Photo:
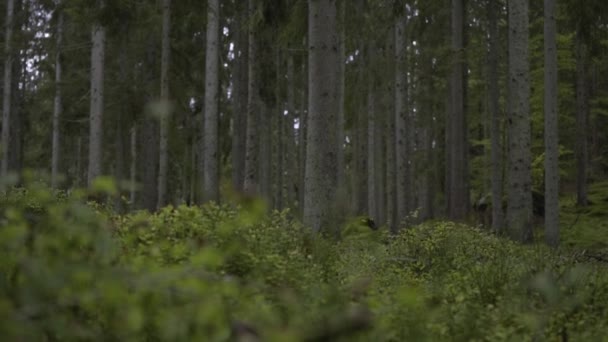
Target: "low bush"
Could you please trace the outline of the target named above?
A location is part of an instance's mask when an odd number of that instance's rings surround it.
[[[85,194],[54,194],[40,186],[12,191],[0,200],[0,334],[7,340],[119,340],[214,341],[237,340],[246,337],[267,341],[333,341],[542,340],[601,340],[608,332],[608,274],[602,262],[584,261],[570,254],[559,253],[540,246],[522,246],[463,225],[441,222],[423,224],[392,235],[383,230],[369,231],[351,223],[340,240],[314,235],[290,216],[288,211],[267,214],[263,205],[254,203],[245,209],[233,206],[211,204],[201,207],[168,207],[154,214],[145,212],[117,215],[102,207],[85,203]]]

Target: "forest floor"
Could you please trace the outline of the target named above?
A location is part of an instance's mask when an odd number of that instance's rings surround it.
[[[608,252],[608,182],[599,182],[591,185],[588,192],[589,204],[586,208],[577,206],[574,196],[563,197],[560,202],[560,218],[562,246],[566,248],[578,249],[583,251],[604,252]]]

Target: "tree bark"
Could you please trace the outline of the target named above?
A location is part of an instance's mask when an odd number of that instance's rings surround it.
[[[587,206],[588,202],[587,194],[588,166],[587,135],[589,134],[587,129],[588,111],[589,111],[587,82],[588,74],[586,45],[584,41],[580,27],[578,26],[575,39],[576,51],[576,146],[575,150],[576,162],[576,197],[578,206]]]
[[[171,0],[163,0],[162,9],[162,21],[161,62],[160,89],[161,107],[160,112],[159,163],[157,201],[156,207],[159,209],[166,205],[168,175],[169,153],[168,149],[169,143],[169,127],[170,123],[169,94],[169,78],[171,43],[170,33],[171,31]]]
[[[509,147],[508,152],[509,159],[508,172],[508,191],[507,223],[509,231],[511,237],[522,242],[531,242],[533,238],[532,227],[531,151],[530,95],[528,48],[529,33],[528,20],[528,0],[510,0],[508,4],[509,22],[509,103],[508,130],[509,134],[508,143]]]
[[[545,238],[548,245],[556,248],[559,244],[559,151],[558,108],[558,74],[556,34],[556,17],[555,0],[544,0],[544,41],[545,59],[544,74],[545,72],[544,107],[545,163]]]
[[[204,161],[203,202],[215,201],[219,201],[219,189],[218,144],[219,136],[218,128],[219,116],[218,114],[219,104],[218,100],[219,96],[219,19],[220,13],[219,0],[209,0],[207,11],[207,35],[205,85],[205,99],[204,152],[203,157]]]
[[[309,57],[309,108],[306,161],[304,210],[303,223],[317,232],[331,223],[331,209],[337,186],[336,160],[337,156],[337,123],[336,82],[335,69],[338,56],[336,17],[336,3],[332,0],[309,0],[308,16],[309,28]]]
[[[376,174],[377,170],[377,161],[376,154],[377,150],[376,146],[377,142],[376,135],[376,106],[374,92],[374,83],[372,80],[368,80],[367,109],[367,176],[368,192],[367,203],[368,213],[367,215],[376,221],[378,220],[377,196],[377,187],[378,187]],[[369,58],[370,62],[372,62],[373,58]],[[370,79],[373,75],[369,75]]]
[[[449,183],[450,187],[447,192],[448,206],[448,217],[453,220],[463,220],[467,216],[469,197],[467,168],[468,158],[468,153],[466,137],[467,124],[464,108],[464,90],[465,86],[464,75],[464,66],[465,62],[464,47],[464,0],[452,0],[452,57],[453,55],[450,87],[451,95],[450,118],[448,145],[449,151],[449,175],[450,179]]]
[[[504,212],[502,204],[503,194],[503,153],[501,125],[502,117],[499,103],[500,95],[498,71],[499,46],[498,15],[500,9],[496,1],[488,1],[488,8],[489,27],[488,75],[489,109],[491,113],[491,175],[492,209],[492,228],[496,233],[500,233],[504,231]]]
[[[90,115],[89,151],[87,183],[90,187],[94,179],[100,176],[102,172],[102,158],[103,120],[104,98],[104,80],[105,58],[105,51],[106,29],[99,21],[95,21],[93,25],[92,32],[91,67]],[[105,0],[98,0],[97,7],[99,10],[103,10],[105,6]]]
[[[247,123],[247,78],[248,46],[247,34],[244,30],[245,25],[241,24],[246,21],[247,5],[240,2],[239,12],[236,17],[234,26],[235,34],[235,70],[233,74],[234,93],[233,102],[233,120],[232,143],[232,181],[234,190],[238,192],[242,192],[243,188],[245,169],[245,158]]]
[[[395,121],[395,140],[396,170],[395,174],[396,182],[396,207],[395,224],[398,229],[400,224],[407,216],[410,209],[409,197],[408,193],[410,190],[408,184],[409,175],[407,130],[408,120],[407,101],[408,95],[407,64],[407,42],[406,37],[407,15],[404,8],[404,13],[396,19],[395,28],[395,103],[394,111]]]
[[[294,58],[291,52],[288,57],[287,64],[287,113],[285,125],[285,146],[287,150],[285,155],[286,171],[284,181],[286,193],[285,199],[288,207],[293,208],[295,205],[297,200],[295,190],[298,186],[297,153],[296,137],[294,127],[296,107],[295,98],[296,94],[295,89],[295,81]]]
[[[4,180],[8,174],[9,162],[9,149],[10,131],[12,90],[12,71],[13,65],[12,38],[14,22],[14,16],[15,0],[7,0],[7,6],[5,30],[4,63],[3,101],[2,129],[1,133],[0,142],[2,149],[0,171],[0,175]]]
[[[336,69],[336,77],[337,81],[336,98],[338,108],[337,113],[337,162],[336,166],[337,172],[337,186],[340,191],[344,191],[346,186],[345,169],[344,146],[345,135],[344,131],[345,119],[344,105],[345,97],[345,43],[346,37],[345,26],[346,22],[345,14],[346,0],[341,0],[338,5],[339,27],[338,55]]]
[[[59,161],[60,155],[60,120],[63,108],[62,103],[62,56],[63,34],[63,27],[64,17],[63,10],[59,8],[61,5],[61,1],[58,1],[56,5],[57,22],[56,35],[55,71],[55,91],[54,106],[52,124],[52,146],[51,169],[51,188],[57,188],[58,184]]]
[[[259,77],[257,61],[258,57],[258,45],[257,28],[250,24],[248,30],[248,78],[247,119],[245,169],[244,191],[250,195],[256,195],[259,189],[258,186],[259,178],[258,173],[259,145],[257,125],[258,125],[259,107]],[[249,17],[252,17],[256,9],[256,0],[249,0],[248,7]]]

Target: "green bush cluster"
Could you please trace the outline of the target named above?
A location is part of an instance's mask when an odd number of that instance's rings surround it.
[[[580,264],[576,258],[537,246],[521,246],[469,227],[443,222],[427,223],[392,235],[382,230],[374,231],[350,221],[340,240],[315,235],[290,217],[289,211],[267,214],[264,205],[254,202],[246,208],[211,204],[201,207],[168,207],[156,213],[139,212],[117,216],[102,207],[85,203],[85,193],[55,194],[41,187],[32,186],[25,190],[14,191],[0,199],[0,335],[5,340],[96,340],[211,341],[246,340],[283,341],[421,341],[454,340],[458,341],[507,340],[601,340],[608,332],[608,275],[604,264]]]

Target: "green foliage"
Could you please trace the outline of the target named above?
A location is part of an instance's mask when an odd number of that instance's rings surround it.
[[[597,340],[608,332],[608,276],[603,265],[576,262],[580,258],[536,246],[522,246],[465,226],[439,222],[424,224],[390,236],[385,230],[371,231],[359,217],[347,223],[339,241],[315,235],[291,219],[288,211],[266,214],[263,204],[249,203],[246,208],[212,204],[202,207],[168,207],[156,213],[139,212],[121,216],[109,213],[101,206],[84,203],[85,194],[54,194],[41,186],[11,191],[0,200],[0,334],[8,340],[193,340],[222,341],[238,337],[238,326],[249,326],[264,340],[273,341],[501,340],[559,339],[565,334],[573,340]]]

